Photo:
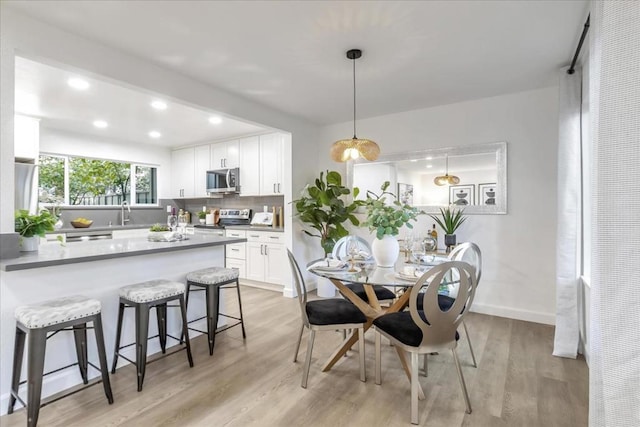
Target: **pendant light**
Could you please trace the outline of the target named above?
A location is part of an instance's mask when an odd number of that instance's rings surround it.
[[[362,51],[358,49],[352,49],[346,52],[347,58],[353,60],[353,122],[354,134],[352,139],[345,139],[337,141],[332,145],[330,152],[331,157],[334,161],[341,162],[345,162],[352,159],[356,159],[362,157],[370,161],[376,160],[380,153],[379,146],[373,141],[366,139],[357,138],[356,133],[356,91],[355,68],[355,60],[362,56]]]
[[[434,179],[434,183],[439,186],[450,185],[454,185],[459,184],[460,180],[458,176],[452,175],[448,175],[448,155],[445,155],[446,163],[446,168],[445,175],[443,176],[438,176]]]

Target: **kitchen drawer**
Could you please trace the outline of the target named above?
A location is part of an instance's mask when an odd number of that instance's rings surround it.
[[[253,231],[248,231],[246,237],[248,242],[270,243],[279,244],[285,244],[284,234],[280,232],[275,232]]]
[[[246,238],[246,230],[241,230],[225,229],[226,237],[245,238]]]
[[[232,244],[226,245],[226,257],[229,258],[244,260],[246,257],[246,243],[236,243]]]

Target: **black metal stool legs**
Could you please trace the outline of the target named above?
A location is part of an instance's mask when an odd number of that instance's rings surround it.
[[[73,325],[73,330],[79,371],[84,384],[88,384],[88,361],[87,340],[86,323],[81,324]]]
[[[208,342],[210,355],[212,355],[215,343],[215,337],[218,323],[219,305],[219,286],[206,286],[206,301],[207,323]]]
[[[246,338],[245,328],[243,319],[243,315],[241,299],[239,283],[239,280],[236,280],[236,285],[238,300],[239,308],[240,320],[243,338]]]
[[[115,348],[113,360],[111,374],[115,374],[116,369],[118,360],[120,346],[122,325],[125,306],[124,303],[120,302],[119,305],[118,318],[117,323]]]
[[[26,333],[16,326],[15,344],[14,348],[13,367],[12,378],[8,410],[8,414],[13,413],[19,386],[22,367],[23,357],[26,337]]]
[[[158,336],[162,353],[166,354],[167,327],[167,307],[166,303],[164,304],[160,304],[155,306],[156,310],[158,331]]]
[[[143,384],[146,367],[147,353],[148,328],[149,324],[149,310],[150,308],[148,304],[136,304],[135,308],[136,326],[136,358],[137,380],[137,390],[141,392]]]
[[[97,346],[103,386],[109,404],[113,404],[113,396],[110,383],[106,355],[101,317],[100,313],[93,318],[95,338]]]
[[[27,335],[28,348],[29,348],[27,360],[27,423],[28,427],[36,427],[39,414],[44,366],[44,361],[46,345],[46,338],[47,332],[43,329],[32,329]]]
[[[187,315],[186,304],[184,297],[180,296],[179,300],[182,320],[182,335],[185,341],[187,354],[190,367],[194,367],[193,361],[190,344],[190,341],[188,331]]]

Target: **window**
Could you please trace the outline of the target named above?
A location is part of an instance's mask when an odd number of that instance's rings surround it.
[[[39,203],[44,204],[56,204],[90,206],[118,206],[125,201],[134,205],[157,204],[157,176],[155,167],[104,160],[75,157],[41,154],[39,161]]]

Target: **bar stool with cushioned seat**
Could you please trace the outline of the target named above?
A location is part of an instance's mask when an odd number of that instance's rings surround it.
[[[147,340],[155,337],[159,338],[162,354],[169,355],[186,348],[189,365],[193,368],[193,362],[187,328],[186,307],[184,297],[185,287],[183,283],[160,279],[126,286],[119,289],[120,301],[113,363],[111,372],[115,374],[118,356],[136,365],[137,375],[138,391],[142,390],[147,361]],[[182,339],[171,336],[167,332],[167,307],[180,307],[182,322],[182,333],[185,337],[185,346],[171,353],[166,354],[166,340],[168,336],[182,343]],[[135,308],[136,330],[136,342],[120,347],[122,323],[125,308]],[[159,335],[148,337],[149,313],[154,306],[156,311]],[[120,350],[135,344],[136,348],[136,358],[135,362],[120,354]],[[167,302],[179,300],[179,306],[173,305],[167,305]]]
[[[188,322],[191,323],[207,318],[207,331],[210,355],[212,355],[215,343],[215,334],[241,324],[243,340],[246,338],[245,329],[243,319],[241,299],[239,284],[239,270],[219,267],[212,267],[194,271],[187,274],[186,278],[187,306],[188,304],[190,291],[205,291],[206,309],[206,315]],[[234,287],[237,291],[239,309],[239,317],[232,316],[224,313],[219,313],[220,295],[220,289],[233,289]],[[217,325],[219,315],[231,319],[237,321],[218,330]],[[202,289],[191,290],[191,286],[201,287]],[[188,328],[198,332],[204,333],[206,332],[193,328]]]
[[[109,403],[114,403],[109,379],[101,318],[101,304],[98,300],[77,295],[47,301],[31,305],[21,306],[15,309],[16,331],[10,396],[8,410],[8,414],[12,414],[17,399],[27,408],[27,426],[36,426],[41,405],[41,391],[44,376],[78,364],[83,383],[88,384],[88,366],[101,371],[104,390]],[[78,362],[43,374],[46,340],[61,331],[73,331]],[[94,329],[97,346],[100,368],[88,361],[87,346],[87,329]],[[27,381],[20,382],[25,342],[28,341],[27,370]],[[27,403],[18,397],[19,386],[27,382]],[[88,322],[93,322],[93,327],[86,326]]]

